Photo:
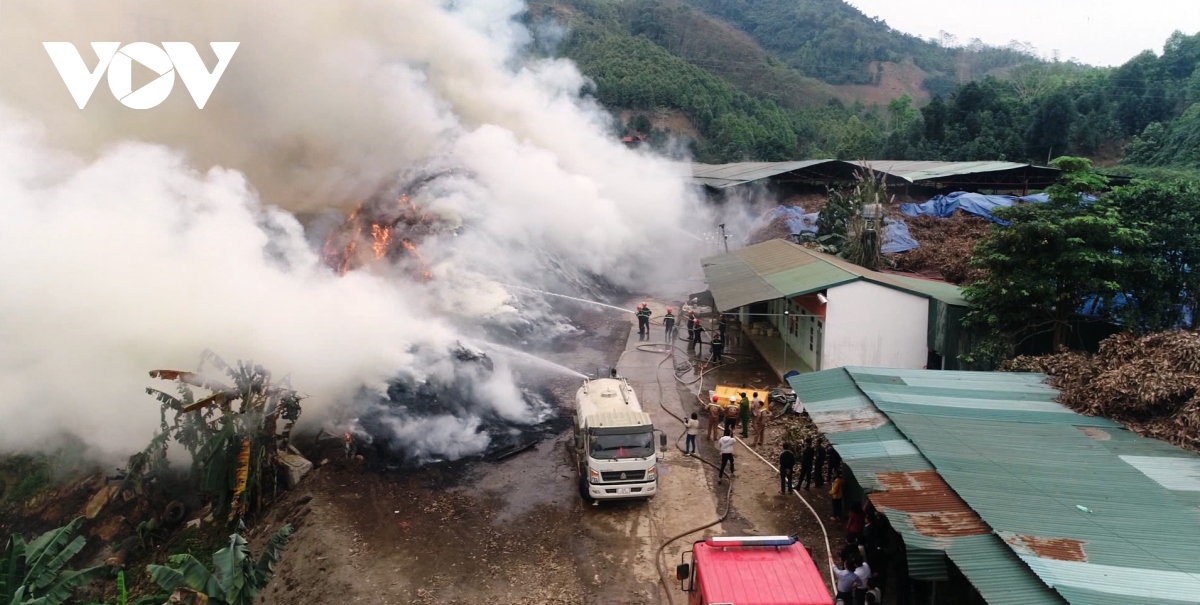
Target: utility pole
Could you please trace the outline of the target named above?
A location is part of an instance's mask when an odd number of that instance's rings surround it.
[[[784,320],[780,332],[781,339],[783,343],[783,368],[785,375],[787,371],[786,364],[787,366],[787,350],[788,346],[786,340],[786,336],[790,331],[789,316],[790,312],[785,309],[783,314]],[[787,303],[785,298],[785,300],[785,306]]]
[[[720,224],[719,226],[721,230],[722,238],[724,245],[724,249],[727,254],[729,252],[728,243],[728,236],[725,232],[725,224]]]

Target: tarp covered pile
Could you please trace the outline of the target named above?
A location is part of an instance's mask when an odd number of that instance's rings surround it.
[[[988,195],[960,191],[944,195],[939,195],[924,203],[907,203],[899,205],[901,212],[907,216],[913,217],[927,215],[948,218],[960,210],[981,217],[998,224],[1007,225],[1007,222],[993,216],[992,212],[997,208],[1012,206],[1018,202],[1041,203],[1048,201],[1048,194],[1037,194],[1021,197],[1002,195]]]
[[[756,223],[755,232],[775,222],[780,221],[784,223],[791,234],[813,235],[817,233],[817,220],[819,213],[806,213],[802,207],[796,206],[778,206],[764,214]],[[893,221],[886,218],[884,223],[882,253],[890,253],[904,252],[918,248],[919,244],[911,235],[907,226],[903,221]]]

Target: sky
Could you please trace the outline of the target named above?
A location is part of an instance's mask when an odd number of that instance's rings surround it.
[[[1032,43],[1041,55],[1048,57],[1057,49],[1062,60],[1076,59],[1084,63],[1100,66],[1120,65],[1147,48],[1161,54],[1163,45],[1169,35],[1177,29],[1192,35],[1200,30],[1200,2],[1193,0],[847,0],[869,16],[882,18],[894,29],[926,38],[935,37],[942,31],[954,34],[962,45],[976,37],[991,45],[1005,45],[1013,39]]]

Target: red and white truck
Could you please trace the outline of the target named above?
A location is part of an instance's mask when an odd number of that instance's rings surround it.
[[[749,536],[745,537],[712,537],[694,544],[692,550],[683,553],[676,572],[682,589],[689,594],[688,605],[832,605],[833,599],[807,548],[788,536]]]

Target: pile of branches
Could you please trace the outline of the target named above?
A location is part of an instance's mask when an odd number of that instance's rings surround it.
[[[902,271],[941,278],[948,282],[960,285],[970,283],[983,277],[983,270],[969,266],[975,243],[989,234],[991,223],[985,219],[962,212],[957,212],[952,217],[942,218],[925,215],[906,219],[911,235],[921,244],[917,249],[892,255],[896,268]]]
[[[1060,402],[1083,414],[1105,417],[1122,423],[1141,435],[1160,439],[1194,451],[1200,451],[1200,333],[1188,331],[1172,331],[1140,336],[1124,332],[1104,340],[1095,356],[1074,351],[1039,357],[1022,356],[1007,362],[1003,369],[1010,371],[1032,371],[1048,374],[1050,385],[1060,391]]]

